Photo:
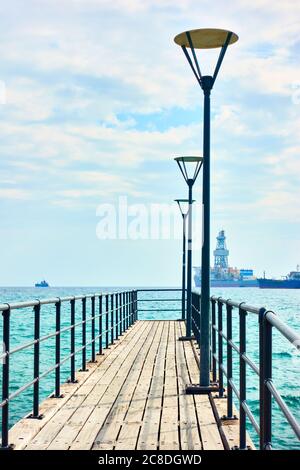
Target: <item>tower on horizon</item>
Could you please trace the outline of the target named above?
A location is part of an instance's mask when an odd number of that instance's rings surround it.
[[[225,231],[221,230],[218,235],[217,238],[217,244],[216,248],[213,253],[215,259],[214,264],[214,268],[217,269],[228,269],[228,261],[229,251],[226,246],[226,242]]]

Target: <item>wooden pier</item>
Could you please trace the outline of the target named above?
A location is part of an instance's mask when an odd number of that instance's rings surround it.
[[[77,373],[78,383],[66,383],[61,388],[63,396],[59,398],[48,398],[40,406],[41,419],[30,419],[26,417],[17,423],[10,431],[10,443],[17,449],[39,450],[62,449],[120,450],[124,449],[171,450],[220,450],[229,449],[238,444],[238,420],[226,422],[219,419],[225,412],[226,400],[209,395],[186,395],[185,390],[186,384],[199,382],[199,370],[195,352],[195,345],[190,341],[177,341],[185,332],[185,326],[183,321],[138,321],[101,355],[96,355],[96,363],[88,363],[88,371]]]

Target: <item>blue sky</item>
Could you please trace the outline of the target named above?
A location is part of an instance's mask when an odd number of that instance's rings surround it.
[[[98,205],[106,203],[117,205],[119,197],[127,196],[129,204],[170,204],[175,197],[186,197],[186,187],[171,157],[183,154],[202,154],[202,94],[181,51],[173,42],[174,36],[181,31],[201,27],[218,27],[232,30],[239,35],[239,41],[229,48],[212,95],[212,247],[219,229],[227,232],[231,266],[253,267],[257,274],[283,275],[300,263],[300,210],[299,199],[300,167],[300,109],[299,34],[300,4],[298,0],[236,0],[231,1],[153,0],[65,0],[13,1],[1,3],[0,11],[3,22],[0,30],[1,82],[6,92],[0,105],[0,228],[1,260],[0,285],[31,285],[44,276],[52,285],[178,285],[180,281],[180,238],[165,240],[99,240],[96,235]],[[200,265],[200,250],[201,218],[199,204],[195,209],[195,246],[193,264]],[[216,56],[204,50],[199,59],[204,73],[209,73]],[[195,186],[195,198],[200,202],[201,180]],[[180,217],[176,223],[180,232]]]

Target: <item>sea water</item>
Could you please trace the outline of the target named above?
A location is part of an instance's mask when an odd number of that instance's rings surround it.
[[[220,296],[259,307],[263,306],[279,314],[285,323],[299,331],[300,309],[300,290],[261,290],[257,288],[212,288],[212,295]],[[299,352],[281,335],[273,328],[273,379],[274,383],[297,420],[300,420],[300,361]],[[1,287],[0,292],[0,303],[21,301],[39,298],[49,298],[126,290],[130,288],[67,287],[51,288],[33,288]],[[150,292],[139,293],[139,298],[151,300],[151,302],[139,302],[139,319],[177,319],[180,315],[180,292]],[[10,394],[33,379],[33,346],[12,355],[10,359]],[[11,317],[10,350],[33,340],[34,317],[32,308],[13,310]],[[273,399],[273,443],[275,448],[290,449],[300,449],[300,444],[277,405]],[[32,387],[29,388],[13,399],[10,404],[10,426],[32,410]],[[258,347],[258,317],[250,313],[247,317],[247,354],[257,365],[259,360]],[[254,416],[258,418],[259,405],[258,394],[258,376],[247,366],[247,401]],[[40,374],[51,368],[55,362],[55,336],[40,344]],[[55,305],[43,305],[41,309],[41,337],[55,331]],[[55,370],[42,379],[40,385],[40,400],[46,398],[54,390]],[[61,359],[70,354],[70,330],[61,334]],[[61,320],[61,327],[70,325],[70,303],[62,303]],[[239,356],[233,352],[233,368],[235,385],[239,388]],[[233,309],[233,339],[238,345],[238,311]],[[67,380],[70,374],[70,361],[66,361],[61,367],[61,381]],[[81,321],[81,301],[76,301],[76,322]],[[76,335],[76,349],[81,347],[81,327],[79,324]],[[255,443],[258,444],[257,436],[248,422],[248,430]],[[81,368],[81,352],[76,357],[76,369]],[[90,338],[90,323],[87,323],[87,342]],[[87,318],[90,314],[90,303],[87,301]],[[87,360],[91,354],[90,345],[87,349]],[[168,300],[159,302],[159,298]],[[224,353],[226,348],[224,343]]]

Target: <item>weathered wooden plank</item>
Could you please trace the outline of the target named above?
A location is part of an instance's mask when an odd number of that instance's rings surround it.
[[[139,329],[143,326],[143,322],[136,322],[133,328],[129,329],[120,339],[120,341],[110,348],[103,350],[103,355],[97,355],[97,363],[89,363],[87,372],[77,372],[76,377],[78,383],[66,383],[61,386],[61,391],[64,396],[61,398],[48,398],[41,403],[40,408],[40,412],[43,416],[43,419],[37,420],[28,419],[27,416],[22,419],[11,428],[9,435],[10,443],[14,444],[16,450],[22,450],[29,443],[65,404],[94,373],[98,368],[101,369],[101,364],[123,344],[130,340],[131,336],[139,333]]]
[[[149,352],[145,360],[130,405],[126,413],[115,447],[116,450],[121,450],[123,449],[132,450],[136,448],[137,440],[139,433],[145,406],[151,381],[152,373],[156,355],[163,329],[163,324],[158,321],[158,327],[154,338],[153,339]]]
[[[165,366],[164,390],[159,441],[159,449],[166,450],[179,449],[179,430],[178,421],[179,419],[177,382],[176,365],[175,338],[175,322],[170,322],[169,333]]]
[[[71,397],[71,405],[73,400],[75,400],[76,406],[67,406],[68,402],[49,420],[36,436],[28,445],[28,450],[38,450],[47,449],[55,438],[57,434],[61,432],[64,437],[64,442],[66,442],[66,434],[63,430],[65,424],[76,411],[80,407],[85,406],[90,407],[90,413],[92,412],[93,406],[93,398],[95,404],[98,403],[100,390],[95,391],[94,379],[90,378],[91,383],[89,383],[89,377],[85,382],[85,393],[83,394],[78,393]],[[133,342],[125,340],[123,344],[119,343],[120,345],[119,354],[112,350],[108,361],[102,363],[101,371],[98,368],[99,380],[104,378],[102,377],[109,377],[113,378],[120,365],[117,358],[122,357],[122,353],[126,354],[126,351],[134,349],[134,345]],[[105,386],[102,387],[102,394],[105,390]],[[132,338],[135,338],[134,332],[132,328],[133,333]],[[141,327],[142,332],[144,331],[145,327]],[[57,444],[56,441],[51,448]],[[86,410],[87,416],[88,414],[88,410]],[[113,345],[112,348],[116,348]]]
[[[18,438],[18,448],[39,449],[88,449],[103,450],[116,449],[179,450],[224,449],[208,395],[186,395],[185,389],[187,384],[199,382],[199,368],[193,352],[192,343],[178,341],[178,337],[184,333],[184,322],[168,321],[139,321],[115,345],[104,351],[104,356],[97,356],[99,363],[89,365],[89,371],[79,373],[79,384],[63,384],[62,389],[66,395],[63,399],[48,399],[41,406],[41,410],[45,410],[46,420],[23,420],[21,435],[11,434]],[[224,434],[233,446],[237,441],[236,424],[223,422]],[[218,411],[223,410],[226,401],[214,400]]]
[[[164,364],[167,347],[169,325],[167,321],[164,325],[163,334],[162,334],[159,346],[153,371],[153,375],[148,398],[146,404],[141,428],[137,444],[137,449],[157,450],[158,446],[158,436],[160,423],[164,378]]]
[[[206,393],[205,395],[194,395],[194,399],[198,420],[200,427],[201,438],[204,451],[205,450],[224,450],[224,448],[219,431],[213,412],[209,397]],[[193,350],[190,343],[189,345],[185,344],[184,347],[186,360],[191,383],[199,383],[199,368],[195,358]]]
[[[224,434],[230,449],[236,446],[238,449],[239,445],[239,419],[235,420],[222,420],[221,423],[222,430]],[[227,412],[227,400],[223,398],[219,398],[213,397],[213,400],[217,410],[219,417],[226,416]],[[249,434],[246,432],[246,444],[251,449],[255,450],[255,446]],[[239,418],[239,414],[235,406],[233,404],[233,414],[238,418]]]
[[[180,431],[181,448],[184,450],[202,450],[202,444],[199,431],[197,416],[195,408],[194,398],[190,395],[186,395],[185,389],[187,384],[190,383],[190,379],[186,362],[184,350],[184,342],[176,340],[176,353],[177,375],[179,399],[179,409]],[[185,334],[184,326],[179,323],[176,326],[176,334],[177,338]]]
[[[74,441],[70,447],[70,449],[76,450],[85,449],[91,449],[97,435],[117,397],[120,389],[125,381],[131,367],[135,359],[141,351],[149,333],[151,325],[147,324],[145,329],[135,343],[133,348],[125,358],[123,365],[112,380],[107,389],[90,415],[88,419],[82,428]]]
[[[136,388],[144,367],[147,356],[148,358],[159,324],[154,322],[152,326],[149,334],[141,352],[136,358],[134,363],[120,391],[115,403],[97,436],[93,445],[93,449],[106,449],[110,446],[112,450],[116,444],[117,436],[118,438],[118,444],[124,440],[121,431],[121,436],[118,437],[120,431],[127,414],[128,408],[130,407]],[[126,434],[126,441],[132,441],[129,431]],[[136,428],[137,428],[136,435],[138,435],[139,423],[134,423]],[[134,434],[133,426],[131,426],[132,434]],[[135,439],[133,447],[134,448],[136,439]]]

